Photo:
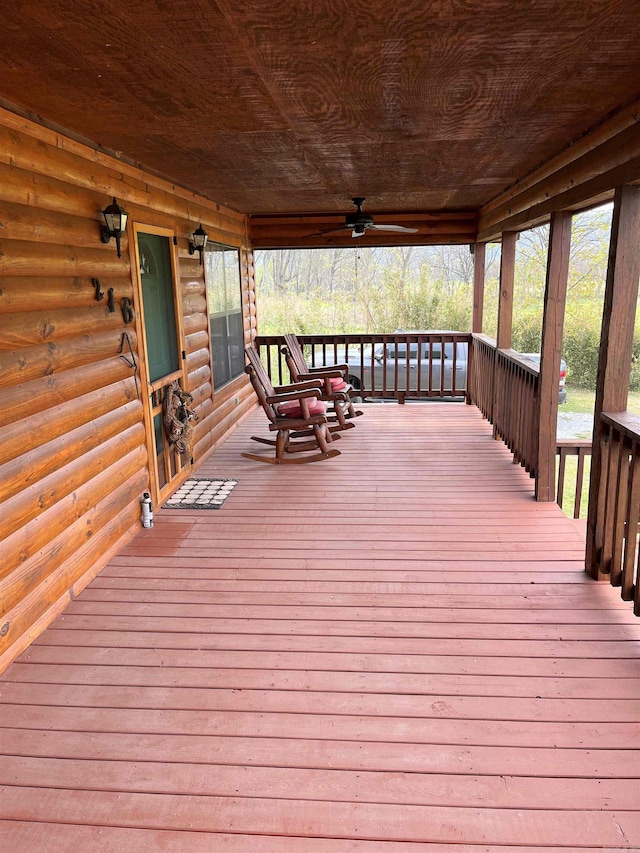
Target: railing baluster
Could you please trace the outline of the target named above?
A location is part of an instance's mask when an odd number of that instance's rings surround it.
[[[629,487],[630,461],[630,440],[623,434],[620,438],[616,479],[615,513],[612,526],[613,544],[610,583],[615,586],[620,586],[622,582],[622,558]]]
[[[563,505],[565,472],[567,455],[566,448],[561,447],[559,451],[558,478],[557,489],[557,497],[556,499],[558,504],[562,509]]]
[[[266,367],[269,378],[273,381],[272,365],[271,360],[271,346],[268,344],[265,345],[266,353],[266,363],[267,361]]]
[[[602,473],[599,486],[597,502],[596,539],[596,545],[598,564],[602,562],[603,547],[603,542],[605,534],[606,514],[606,501],[609,466],[610,431],[603,434],[600,446],[601,458],[601,469]]]
[[[584,475],[584,468],[585,458],[587,454],[587,448],[581,447],[578,451],[576,478],[576,489],[574,503],[574,512],[573,517],[577,519],[580,517],[581,506]]]
[[[605,499],[605,522],[601,560],[601,568],[603,572],[611,576],[615,525],[616,508],[618,493],[619,460],[621,447],[621,439],[620,434],[617,430],[613,430],[610,436],[609,447]]]
[[[640,458],[638,444],[633,440],[631,447],[631,455],[629,496],[625,521],[625,539],[621,573],[621,595],[624,600],[632,600],[634,592],[634,584],[639,581],[634,576],[636,568],[636,556],[638,536],[638,523],[640,516]]]

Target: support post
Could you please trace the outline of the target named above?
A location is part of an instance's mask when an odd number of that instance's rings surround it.
[[[515,271],[515,253],[518,236],[517,232],[503,232],[501,255],[496,349],[494,365],[493,398],[493,436],[497,438],[496,422],[500,421],[501,390],[498,372],[499,361],[498,357],[500,349],[510,349],[512,341],[513,298]]]
[[[517,232],[503,232],[502,237],[502,244],[500,270],[500,284],[497,331],[497,349],[510,349],[512,342],[513,297],[515,270],[515,253],[518,236]]]
[[[596,390],[587,530],[586,572],[596,580],[608,576],[600,570],[600,554],[603,542],[598,541],[597,519],[601,477],[602,443],[604,434],[601,418],[603,412],[617,413],[626,411],[633,344],[633,338],[640,271],[640,186],[625,186],[616,189],[609,253]]]
[[[572,213],[568,212],[557,212],[551,216],[547,265],[540,368],[538,426],[538,454],[536,472],[535,496],[538,501],[555,501],[555,469],[559,381],[571,238]]]
[[[472,333],[482,333],[483,323],[483,310],[485,279],[485,269],[486,243],[477,243],[471,246],[474,258],[474,279],[473,294]],[[474,347],[473,340],[471,340],[468,347],[467,362],[467,374],[466,403],[471,404],[475,398]]]
[[[483,325],[483,304],[484,298],[485,276],[486,243],[476,243],[474,247],[474,279],[473,302],[472,329],[472,333],[482,333]]]

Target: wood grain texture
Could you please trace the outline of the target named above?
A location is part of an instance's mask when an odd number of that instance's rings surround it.
[[[148,461],[151,456],[142,427],[141,374],[131,366],[128,344],[140,365],[139,312],[133,285],[134,262],[127,234],[122,240],[122,257],[118,260],[113,245],[102,245],[98,228],[102,209],[114,194],[129,210],[130,220],[164,228],[178,237],[176,287],[189,332],[187,361],[190,387],[209,424],[193,454],[197,460],[210,451],[218,424],[230,426],[226,410],[218,419],[212,393],[207,308],[203,270],[187,253],[187,241],[200,220],[213,238],[240,248],[246,238],[244,217],[190,194],[62,136],[3,111],[0,115],[0,382],[2,389],[0,476],[4,523],[0,532],[2,604],[6,627],[1,639],[0,668],[11,661],[11,649],[21,650],[71,598],[71,588],[87,583],[113,547],[129,534],[139,510],[140,493],[149,484]],[[124,297],[132,299],[135,315],[132,324],[125,324],[120,304]],[[252,274],[246,268],[243,280],[245,291],[253,290]],[[244,392],[238,414],[253,404]],[[107,291],[113,290],[114,310],[108,310]],[[94,279],[104,295],[97,301]],[[250,298],[246,297],[246,318],[250,318]]]
[[[247,214],[342,212],[354,194],[368,195],[378,212],[478,210],[638,97],[640,65],[634,40],[640,24],[638,5],[607,0],[562,5],[550,0],[515,5],[507,0],[435,0],[429,4],[408,0],[399,8],[379,0],[335,0],[314,10],[299,0],[277,9],[252,0],[239,7],[228,0],[215,4],[177,0],[168,8],[154,0],[141,0],[134,8],[123,0],[116,0],[111,20],[91,29],[85,25],[98,8],[96,3],[53,10],[42,3],[29,17],[19,4],[2,13],[7,42],[0,63],[0,97],[95,142],[91,171],[77,170],[78,140],[61,144],[54,161],[44,162],[37,144],[24,145],[19,115],[0,141],[20,169],[40,168],[43,178],[62,174],[110,196],[118,182],[105,163],[104,145],[119,155],[121,196],[144,206],[147,182],[138,165]],[[200,218],[197,204],[185,189],[175,199],[165,185],[159,205],[168,214]],[[515,213],[543,198],[545,187],[535,186],[536,193],[512,204]],[[491,227],[507,215],[511,194],[497,208]],[[628,156],[630,145],[609,154],[611,163]],[[600,151],[585,174],[599,176]],[[570,186],[570,175],[562,174],[556,186]],[[627,114],[622,130],[633,127],[635,116]]]
[[[547,501],[555,500],[558,399],[558,380],[561,370],[561,358],[566,297],[571,243],[571,214],[567,212],[553,213],[550,230],[542,332],[538,409],[539,413],[536,500]]]
[[[220,511],[161,510],[153,527],[132,541],[0,679],[0,812],[4,836],[42,850],[55,822],[62,851],[82,842],[106,852],[120,844],[166,844],[169,850],[213,849],[285,851],[491,853],[632,849],[640,844],[640,811],[637,795],[640,761],[640,626],[612,588],[592,582],[583,572],[584,531],[554,505],[535,502],[532,484],[474,406],[430,403],[367,406],[355,429],[341,441],[341,456],[310,473],[257,465],[239,455],[264,428],[263,415],[252,415],[199,470],[207,476],[235,476],[239,483]]]

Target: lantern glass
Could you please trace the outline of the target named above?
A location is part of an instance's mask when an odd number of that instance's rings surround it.
[[[111,234],[122,234],[126,229],[128,214],[123,208],[118,205],[114,196],[112,204],[107,207],[102,211],[107,228]]]
[[[208,236],[200,224],[198,228],[193,233],[193,243],[196,250],[200,250],[204,249],[207,243]]]

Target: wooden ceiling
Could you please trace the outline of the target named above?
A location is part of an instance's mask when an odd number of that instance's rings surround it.
[[[401,0],[292,0],[282,3],[259,0],[61,0],[13,0],[0,10],[3,41],[0,59],[0,98],[95,142],[216,201],[249,214],[335,213],[349,210],[352,195],[367,196],[367,212],[475,211],[605,118],[640,96],[640,3],[635,0]]]

